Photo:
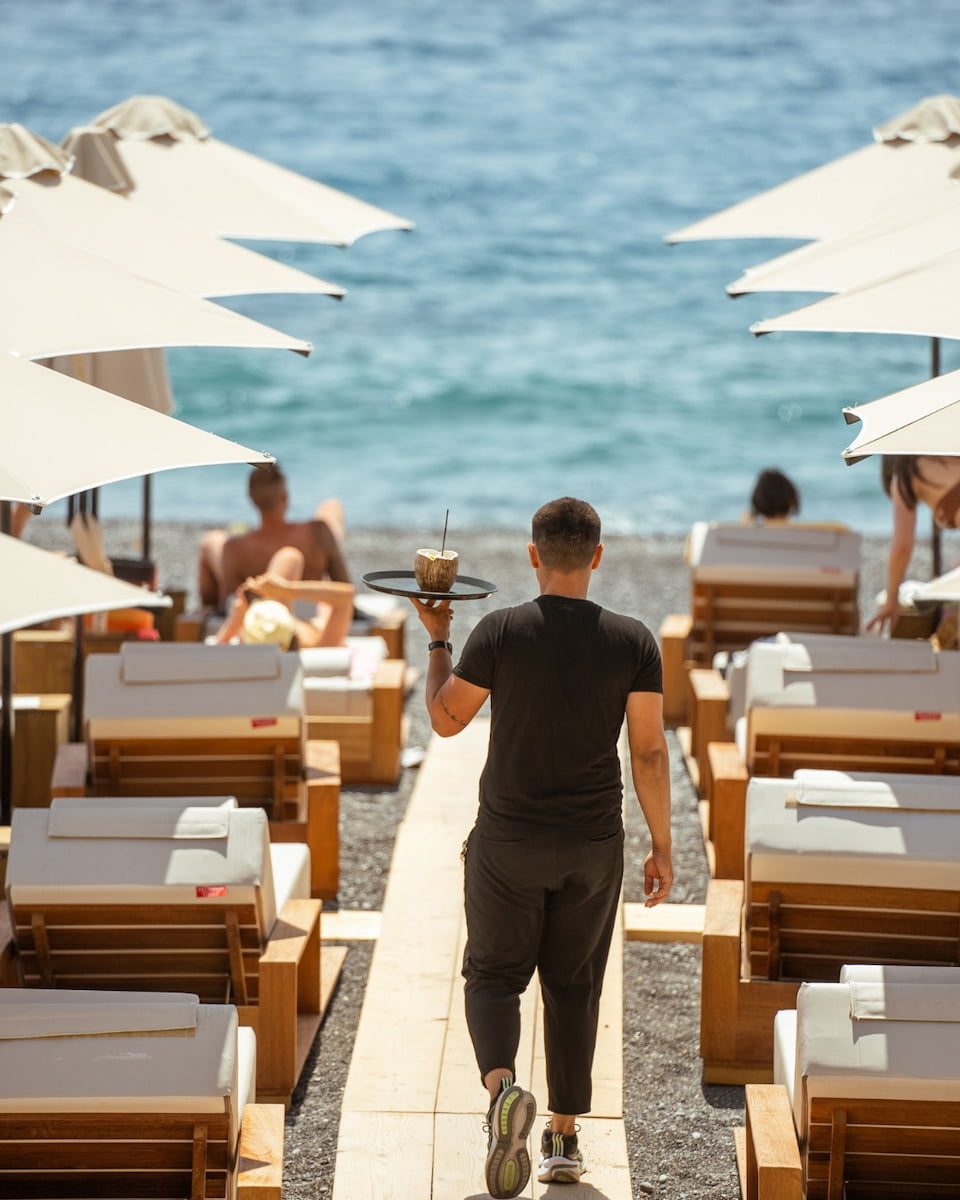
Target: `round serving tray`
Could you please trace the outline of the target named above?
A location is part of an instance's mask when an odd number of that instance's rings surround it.
[[[486,598],[498,590],[496,584],[480,579],[459,574],[448,592],[428,591],[421,589],[417,583],[414,571],[410,570],[387,570],[370,572],[362,576],[362,582],[369,588],[376,591],[419,599],[447,600],[456,601]]]

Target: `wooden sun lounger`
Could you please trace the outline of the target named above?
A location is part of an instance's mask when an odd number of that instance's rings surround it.
[[[800,992],[797,1013],[778,1016],[778,1038],[784,1059],[790,1058],[775,1084],[746,1086],[746,1128],[737,1149],[744,1196],[757,1200],[874,1200],[884,1197],[932,1198],[960,1195],[960,1089],[958,1021],[910,1019],[911,992],[920,998],[929,985],[886,985],[881,996],[903,1009],[897,1020],[852,1016],[848,981],[832,985],[815,985]],[[798,1034],[803,1029],[819,1043],[810,1055]],[[871,1035],[856,1049],[858,1034]]]
[[[701,1008],[701,1055],[707,1082],[769,1081],[773,1067],[773,1021],[777,1011],[792,1008],[801,981],[836,981],[844,964],[867,963],[918,965],[955,964],[960,960],[960,863],[954,852],[960,838],[960,798],[930,779],[890,776],[887,781],[855,781],[839,789],[855,807],[839,808],[794,806],[791,797],[803,784],[778,780],[753,781],[747,847],[747,881],[714,879],[708,887],[702,951]],[[901,808],[870,799],[871,789],[903,793]],[[910,789],[930,794],[927,799],[907,799]],[[943,811],[924,811],[915,807],[923,803]]]
[[[710,666],[716,653],[744,649],[753,641],[787,629],[838,634],[855,634],[859,631],[858,590],[859,535],[847,530],[792,524],[779,527],[697,523],[690,534],[691,593],[689,614],[670,614],[659,628],[664,665],[664,716],[669,724],[682,724],[689,718],[685,677],[691,667]]]
[[[273,912],[273,897],[255,882],[166,886],[146,871],[142,887],[112,881],[109,860],[91,883],[72,883],[90,873],[85,862],[60,887],[36,871],[35,848],[24,863],[17,860],[17,827],[34,848],[40,843],[40,831],[22,822],[43,820],[47,814],[15,814],[8,893],[19,980],[23,987],[147,991],[191,990],[205,1002],[236,1004],[241,1022],[257,1032],[259,1092],[262,1098],[288,1104],[314,1040],[345,954],[343,948],[327,947],[321,976],[321,901],[296,897],[287,899],[278,915]],[[263,818],[259,813],[241,812],[238,819]],[[122,840],[102,844],[120,848],[130,845]]]
[[[69,1200],[88,1195],[129,1200],[170,1195],[198,1200],[281,1200],[283,1161],[283,1106],[254,1102],[255,1078],[251,1072],[252,1040],[237,1030],[234,1010],[224,1006],[196,1006],[196,996],[148,997],[150,1012],[195,1012],[195,1026],[181,1031],[169,1023],[186,1019],[150,1020],[145,1034],[136,1034],[136,1021],[123,1020],[121,1033],[106,1019],[101,1031],[85,1017],[80,1032],[69,1033],[70,1014],[97,1008],[88,994],[64,992],[52,997],[64,1032],[58,1037],[12,1031],[0,1047],[0,1060],[7,1065],[0,1091],[0,1195],[45,1200]],[[44,1017],[49,1009],[15,993],[4,993],[0,1011],[5,1016],[25,1007]],[[111,1013],[125,1007],[123,1018],[144,1010],[140,998],[116,993],[104,998]],[[123,1062],[131,1053],[138,1059],[136,1079]],[[64,1076],[64,1063],[74,1067]]]

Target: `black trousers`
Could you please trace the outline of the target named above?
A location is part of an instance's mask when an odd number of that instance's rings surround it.
[[[466,1018],[482,1079],[492,1068],[514,1068],[520,1035],[520,996],[538,969],[544,1006],[544,1031],[549,1111],[576,1115],[590,1112],[592,1088],[591,1075],[597,1032],[600,993],[613,930],[617,919],[623,872],[623,831],[594,840],[550,829],[509,840],[486,836],[475,827],[467,841],[465,860],[465,903],[468,938],[463,960]]]

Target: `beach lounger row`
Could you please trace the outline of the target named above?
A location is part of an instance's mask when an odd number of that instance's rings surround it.
[[[893,968],[878,966],[845,966],[837,983],[805,983],[800,988],[796,1010],[778,1013],[776,1020],[776,1064],[774,1085],[746,1087],[746,1133],[737,1151],[745,1195],[753,1200],[876,1200],[887,1196],[924,1198],[960,1195],[960,968]]]
[[[945,965],[960,963],[960,790],[955,779],[920,775],[857,775],[815,770],[797,772],[793,779],[751,779],[748,786],[743,880],[713,879],[708,888],[702,948],[701,1011],[701,1054],[706,1082],[769,1081],[773,1068],[773,1024],[776,1011],[792,1008],[802,981],[836,981],[844,964]]]
[[[321,902],[310,898],[309,850],[303,844],[270,844],[266,816],[261,809],[239,808],[233,798],[97,798],[56,799],[48,810],[22,809],[13,813],[6,890],[19,985],[41,989],[95,989],[137,991],[190,991],[206,1003],[235,1004],[241,1024],[257,1031],[259,1092],[267,1098],[288,1103],[322,1019],[325,999],[343,956],[333,949],[321,977]]]

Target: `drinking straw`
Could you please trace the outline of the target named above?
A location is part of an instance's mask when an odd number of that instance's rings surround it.
[[[446,509],[441,546],[441,558],[444,551],[447,526],[449,515],[449,509]]]

